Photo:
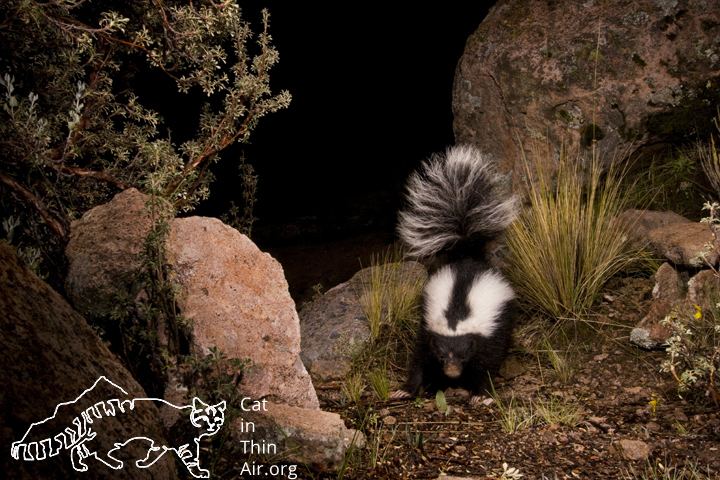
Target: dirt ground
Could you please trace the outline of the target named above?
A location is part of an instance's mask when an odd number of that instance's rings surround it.
[[[493,380],[498,399],[487,398],[483,404],[471,406],[460,392],[448,392],[449,411],[439,412],[434,398],[412,401],[380,402],[368,391],[357,404],[348,405],[338,400],[338,392],[331,384],[318,388],[323,408],[340,413],[348,425],[362,430],[367,434],[367,448],[350,459],[343,478],[354,479],[434,479],[441,475],[487,479],[613,479],[620,478],[675,479],[720,478],[720,410],[711,404],[679,398],[669,375],[659,370],[666,352],[649,352],[640,350],[628,344],[629,331],[648,310],[653,283],[651,279],[631,277],[615,281],[607,290],[596,314],[562,342],[539,348],[535,339],[547,333],[548,324],[521,325],[516,332],[516,346],[501,375]],[[542,419],[537,406],[542,404],[574,410],[575,418],[554,421]],[[516,419],[516,430],[510,433],[503,426],[501,411],[516,411],[508,406],[520,407],[525,414]],[[557,351],[564,360],[563,367],[552,366],[548,350]]]

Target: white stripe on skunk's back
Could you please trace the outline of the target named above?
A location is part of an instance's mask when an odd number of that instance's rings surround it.
[[[498,273],[492,270],[484,271],[476,276],[468,293],[467,302],[470,312],[468,318],[459,321],[454,331],[449,327],[445,314],[451,298],[455,281],[455,273],[450,266],[445,266],[432,275],[425,286],[425,320],[428,329],[438,334],[448,336],[456,336],[468,334],[479,334],[489,338],[494,332],[498,323],[498,318],[505,304],[514,298],[515,294],[508,282]]]

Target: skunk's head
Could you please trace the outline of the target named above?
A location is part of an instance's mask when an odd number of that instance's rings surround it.
[[[445,375],[451,378],[456,378],[460,377],[466,364],[473,356],[476,343],[474,338],[470,335],[455,336],[451,337],[439,335],[431,335],[430,340],[430,346],[432,353],[442,366],[443,371]]]

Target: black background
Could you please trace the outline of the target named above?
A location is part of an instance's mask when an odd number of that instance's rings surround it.
[[[424,6],[417,2],[309,2],[279,0],[255,2],[243,8],[243,16],[259,29],[261,8],[267,7],[271,14],[270,30],[281,59],[271,74],[273,91],[289,90],[293,97],[290,107],[263,118],[248,144],[240,149],[259,174],[258,202],[255,211],[260,237],[266,225],[283,225],[306,221],[335,224],[338,230],[358,228],[391,229],[405,177],[424,157],[453,143],[451,95],[455,69],[468,37],[478,26],[488,11],[489,2],[438,2]],[[202,207],[200,213],[219,214],[231,200],[241,203],[234,161],[220,163],[211,201]]]

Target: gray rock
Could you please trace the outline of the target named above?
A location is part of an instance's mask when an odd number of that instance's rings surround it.
[[[373,266],[359,271],[348,281],[329,290],[319,298],[303,306],[299,313],[300,319],[302,346],[301,356],[313,379],[317,381],[330,381],[345,378],[350,371],[353,354],[360,350],[371,334],[362,301],[363,287],[369,284]],[[398,279],[420,285],[424,282],[426,275],[424,267],[416,262],[405,262],[399,265],[396,274]]]
[[[64,479],[68,478],[107,479],[177,479],[174,457],[167,455],[149,469],[139,469],[127,464],[123,469],[113,470],[92,458],[85,459],[89,470],[81,475],[72,469],[69,450],[62,450],[58,456],[35,461],[14,460],[8,453],[11,444],[22,439],[31,424],[51,417],[59,403],[79,399],[75,403],[58,408],[55,418],[32,428],[27,438],[28,443],[61,434],[65,428],[74,428],[72,420],[97,402],[114,398],[143,398],[148,396],[86,322],[62,297],[18,262],[10,248],[0,243],[0,320],[0,382],[2,386],[0,409],[5,413],[0,419],[0,444],[8,448],[0,458],[0,469],[4,478],[21,479]],[[139,435],[145,435],[171,446],[164,437],[161,416],[152,404],[145,410],[140,409],[132,415],[104,416],[95,427],[98,437],[86,443],[89,450],[101,453],[109,451],[115,444]],[[129,446],[129,455],[141,460],[147,453],[147,446],[135,442]],[[98,381],[102,375],[126,391],[127,395],[107,381]],[[97,386],[90,390],[97,380]]]
[[[359,282],[354,278],[329,290],[318,299],[308,303],[302,307],[299,313],[301,329],[301,358],[315,381],[329,381],[343,378],[350,372],[352,355],[369,339],[370,332],[366,316],[360,301]]]
[[[693,126],[687,119],[702,115],[711,119],[718,103],[717,93],[705,87],[717,81],[720,64],[720,46],[717,41],[720,22],[720,3],[697,0],[674,2],[666,9],[657,8],[657,0],[641,0],[630,2],[583,2],[581,15],[576,0],[499,0],[468,40],[457,68],[453,92],[454,131],[457,142],[471,143],[505,163],[506,170],[511,170],[519,157],[517,140],[537,139],[542,143],[590,146],[594,132],[601,155],[627,151],[688,132]]]

